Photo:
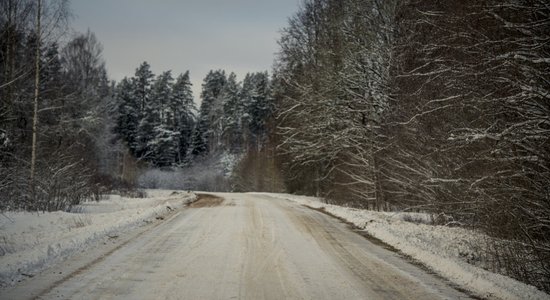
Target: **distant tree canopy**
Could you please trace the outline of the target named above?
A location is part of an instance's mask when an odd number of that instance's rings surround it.
[[[210,71],[204,79],[201,95],[202,102],[197,113],[193,100],[189,72],[179,75],[175,83],[170,71],[165,72],[155,78],[145,61],[136,71],[135,77],[123,79],[117,86],[116,93],[118,112],[116,132],[124,140],[135,157],[149,162],[158,167],[186,165],[214,153],[225,151],[233,153],[243,153],[250,147],[262,147],[268,135],[266,124],[274,109],[268,73],[251,73],[246,75],[242,83],[238,82],[234,72],[227,76],[224,70]]]
[[[148,63],[144,62],[136,69],[135,76],[131,78],[125,78],[116,86],[116,98],[118,107],[116,132],[125,142],[129,149],[137,158],[152,162],[155,166],[162,167],[181,164],[186,161],[192,132],[195,122],[195,107],[191,90],[191,84],[188,72],[179,75],[175,81],[170,71],[164,72],[155,78]]]
[[[236,81],[236,75],[232,73],[226,76],[224,71],[219,70],[210,72],[206,77],[203,84],[202,99],[199,117],[199,125],[196,133],[193,154],[198,155],[205,153],[218,151],[222,149],[228,149],[233,152],[243,152],[249,148],[261,148],[265,143],[268,134],[266,123],[271,116],[274,109],[271,93],[270,80],[267,72],[246,74],[242,84]]]

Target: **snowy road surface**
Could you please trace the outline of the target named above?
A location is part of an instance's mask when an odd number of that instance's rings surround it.
[[[180,210],[159,225],[155,226],[84,267],[79,268],[61,280],[45,284],[44,288],[32,297],[43,299],[467,299],[468,297],[442,281],[350,230],[348,226],[329,216],[291,202],[262,195],[238,194],[218,194],[226,199],[222,202],[211,199],[202,200],[192,207]],[[30,280],[1,297],[28,298]]]

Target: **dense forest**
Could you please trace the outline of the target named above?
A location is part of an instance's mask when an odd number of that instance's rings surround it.
[[[244,156],[261,151],[266,148],[268,137],[268,123],[274,112],[270,78],[267,72],[247,73],[242,82],[238,82],[235,73],[226,74],[224,70],[212,70],[205,77],[202,86],[200,109],[195,108],[188,72],[178,76],[175,83],[170,71],[164,72],[155,78],[146,61],[137,68],[134,77],[124,79],[116,85],[114,98],[118,109],[116,114],[117,124],[114,130],[122,143],[127,146],[130,159],[121,160],[120,179],[129,185],[136,182],[146,187],[163,187],[225,191],[239,188],[249,190],[253,189],[252,184],[238,178],[238,174],[232,172]],[[144,167],[149,171],[144,173],[135,171]],[[141,181],[136,178],[141,176]]]
[[[550,7],[545,0],[522,1],[477,1],[312,0],[304,2],[299,12],[290,19],[282,34],[275,70],[276,86],[278,152],[281,157],[279,166],[289,192],[319,195],[334,201],[377,210],[413,210],[433,212],[443,224],[472,227],[488,234],[496,240],[488,241],[494,269],[546,289],[550,288],[550,68]]]
[[[235,74],[213,69],[204,79],[199,103],[191,91],[190,72],[153,74],[147,61],[136,67],[135,74],[116,83],[108,78],[99,40],[90,32],[72,34],[69,24],[70,10],[67,1],[0,0],[0,210],[64,210],[81,201],[99,199],[103,193],[126,192],[142,186],[225,191],[276,191],[319,196],[330,202],[377,210],[430,212],[438,224],[468,227],[488,234],[486,267],[550,291],[550,7],[545,0],[484,0],[448,1],[424,0],[305,0],[282,31],[272,74],[251,71],[240,82]]]
[[[0,2],[1,47],[0,52],[0,96],[1,102],[0,125],[0,191],[1,195],[0,209],[52,210],[67,209],[84,200],[97,199],[109,191],[128,191],[140,184],[144,187],[158,186],[151,183],[151,170],[162,170],[156,182],[169,176],[175,188],[218,190],[229,190],[236,186],[238,176],[232,176],[232,170],[247,153],[259,152],[267,146],[268,122],[274,111],[270,77],[267,72],[248,73],[240,83],[234,73],[227,74],[222,70],[214,70],[208,73],[203,82],[200,107],[197,111],[191,89],[190,75],[188,71],[173,77],[171,70],[155,75],[146,61],[137,67],[134,76],[116,82],[109,80],[102,56],[102,46],[92,32],[73,34],[69,24],[71,15],[68,1],[44,1],[6,0]],[[185,181],[176,170],[192,175],[192,180]],[[210,169],[198,180],[194,179],[202,169]]]
[[[113,155],[117,145],[112,143],[111,98],[111,87],[101,55],[102,47],[93,33],[75,34],[60,46],[68,31],[69,9],[67,1],[10,1],[0,1],[0,192],[1,198],[0,209],[56,210],[63,209],[82,200],[96,197],[99,193],[100,174],[110,172]]]

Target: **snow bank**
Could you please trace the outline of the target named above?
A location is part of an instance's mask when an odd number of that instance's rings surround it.
[[[90,247],[105,238],[117,236],[126,231],[147,223],[178,208],[195,199],[195,195],[191,193],[160,190],[147,190],[148,198],[126,198],[111,194],[107,200],[96,202],[88,202],[75,207],[71,212],[32,213],[24,212],[9,212],[0,214],[0,286],[12,285],[24,276],[31,276],[53,264]]]
[[[323,209],[327,212],[351,223],[416,260],[420,262],[435,272],[461,287],[481,297],[491,299],[549,299],[550,295],[538,290],[534,287],[505,276],[487,271],[467,262],[475,258],[475,253],[485,237],[480,233],[461,228],[420,224],[430,219],[422,214],[378,212],[344,207],[323,203],[319,198],[281,194],[261,193],[273,197],[288,200],[317,209]],[[413,223],[404,220],[412,219],[421,221]]]

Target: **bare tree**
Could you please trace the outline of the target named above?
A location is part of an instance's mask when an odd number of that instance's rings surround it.
[[[495,265],[487,266],[548,290],[548,261],[549,191],[549,82],[549,6],[543,1],[436,1],[426,0],[394,1],[388,0],[348,1],[306,0],[301,10],[291,19],[280,40],[281,50],[277,60],[279,132],[281,138],[278,148],[289,191],[318,194],[375,209],[415,209],[450,216],[452,223],[482,230],[492,237],[489,248],[494,249],[490,259]]]
[[[43,1],[8,0],[0,2],[0,24],[3,34],[0,38],[9,42],[2,44],[0,55],[1,65],[0,88],[2,109],[0,115],[0,131],[3,135],[0,150],[1,196],[0,209],[15,208],[48,210],[53,209],[63,209],[98,192],[93,183],[100,167],[95,159],[96,136],[108,138],[105,134],[109,118],[105,114],[110,106],[107,101],[110,90],[103,64],[94,65],[97,77],[83,79],[65,69],[68,64],[62,61],[59,51],[60,38],[67,32],[67,21],[69,14],[67,1]],[[88,82],[81,85],[73,85],[79,78]],[[83,160],[84,150],[88,151],[87,160]],[[90,57],[101,55],[96,51]],[[94,48],[100,44],[95,40]],[[29,16],[35,16],[33,23]],[[84,73],[90,71],[82,69]]]

